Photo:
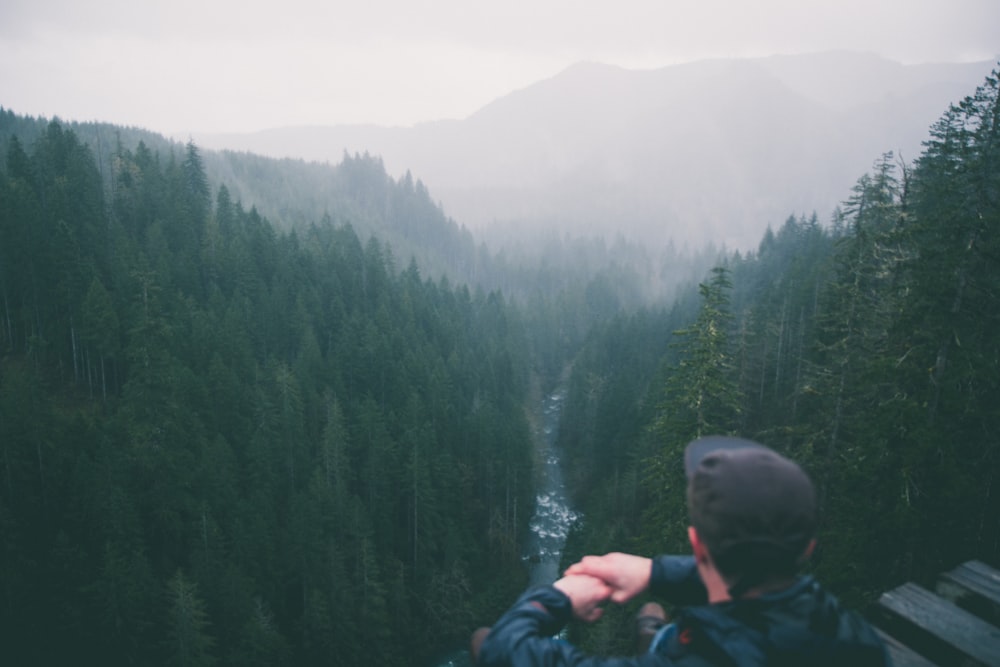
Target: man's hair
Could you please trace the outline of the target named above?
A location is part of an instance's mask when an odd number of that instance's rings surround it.
[[[758,443],[738,438],[713,436],[691,442],[685,453],[685,465],[688,478],[687,500],[691,523],[711,556],[716,568],[731,587],[729,592],[734,598],[748,589],[775,578],[793,574],[815,533],[816,521],[815,491],[809,477],[798,465]]]

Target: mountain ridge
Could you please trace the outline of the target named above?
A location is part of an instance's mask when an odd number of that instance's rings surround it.
[[[450,217],[471,228],[518,224],[580,233],[621,234],[659,244],[673,241],[688,244],[720,243],[739,248],[752,247],[768,225],[777,225],[789,215],[816,212],[825,221],[875,160],[886,151],[901,152],[905,160],[917,157],[929,127],[951,104],[979,85],[994,63],[905,65],[867,53],[828,52],[799,56],[706,60],[638,71],[599,63],[578,63],[549,78],[504,95],[462,120],[433,121],[406,128],[366,125],[274,128],[249,135],[196,135],[194,139],[204,148],[246,150],[269,156],[335,162],[347,152],[381,155],[390,174],[410,173],[425,183]]]

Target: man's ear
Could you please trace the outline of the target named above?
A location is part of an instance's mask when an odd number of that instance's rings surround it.
[[[692,546],[693,553],[698,563],[705,563],[709,562],[708,552],[693,526],[688,526],[688,534],[689,540]]]
[[[806,563],[811,557],[816,547],[817,543],[816,538],[812,538],[803,551],[798,561],[800,565]]]

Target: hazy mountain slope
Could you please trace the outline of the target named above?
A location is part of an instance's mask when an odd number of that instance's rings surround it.
[[[989,72],[993,63],[906,66],[869,55],[846,52],[745,60],[712,60],[640,72],[596,64],[579,64],[550,79],[505,96],[466,119],[399,128],[364,126],[276,129],[250,135],[196,136],[199,145],[336,162],[345,152],[366,151],[383,156],[388,171],[397,176],[410,169],[459,223],[474,226],[490,223],[554,224],[580,231],[617,231],[660,243],[669,238],[699,244],[710,240],[740,247],[755,246],[766,225],[779,223],[790,214],[817,211],[825,221],[854,183],[884,151],[896,150],[909,160],[917,155],[928,128],[952,102],[971,92]]]
[[[336,224],[350,224],[364,243],[373,235],[390,246],[398,269],[405,269],[412,257],[428,277],[449,274],[453,280],[474,281],[476,270],[489,270],[476,264],[478,251],[471,233],[444,214],[422,182],[407,177],[390,178],[380,158],[364,155],[343,157],[334,165],[294,159],[276,159],[247,152],[199,150],[213,199],[220,186],[225,186],[232,200],[248,210],[253,207],[280,230],[301,229],[328,217]],[[122,154],[136,151],[141,141],[159,161],[168,167],[183,159],[185,144],[143,129],[98,122],[81,122],[21,116],[0,106],[0,155],[6,155],[13,136],[29,151],[44,136],[51,122],[56,122],[88,146],[105,181],[106,196],[113,201]],[[5,170],[4,161],[0,160],[0,174]]]

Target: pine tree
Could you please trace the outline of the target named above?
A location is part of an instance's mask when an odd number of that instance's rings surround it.
[[[821,511],[820,549],[814,561],[819,574],[853,603],[860,603],[874,581],[884,579],[886,570],[898,565],[881,550],[884,543],[905,532],[909,517],[897,507],[898,475],[891,432],[898,426],[885,416],[893,410],[898,396],[893,384],[891,330],[905,287],[899,268],[907,253],[901,237],[905,232],[905,203],[891,152],[875,163],[874,172],[861,177],[842,210],[844,227],[833,256],[834,276],[822,293],[817,333],[803,390],[805,404],[800,438],[793,455],[810,470],[817,484]],[[843,564],[873,561],[873,565],[860,572]],[[863,513],[871,518],[863,523],[855,519]]]
[[[111,296],[96,275],[92,280],[82,305],[82,340],[88,346],[87,380],[92,389],[95,383],[99,383],[102,398],[106,400],[108,391],[108,363],[114,361],[119,351],[119,322]],[[91,369],[94,365],[93,361],[89,360],[90,352],[96,356],[96,371],[92,378]]]
[[[828,494],[829,476],[837,466],[837,460],[848,457],[868,439],[871,447],[880,449],[885,447],[872,432],[866,411],[882,402],[887,384],[879,365],[888,353],[889,329],[898,306],[897,279],[904,253],[898,240],[903,220],[899,186],[891,152],[876,163],[874,175],[864,175],[858,182],[843,211],[850,228],[841,240],[835,256],[837,279],[828,286],[819,331],[819,356],[809,390],[823,395],[823,412],[809,416],[814,424],[820,420],[817,450],[821,452],[817,470],[821,499]]]
[[[655,549],[673,548],[683,551],[686,533],[686,482],[683,471],[683,447],[692,440],[707,435],[733,433],[738,428],[741,400],[729,345],[731,315],[729,311],[729,291],[731,287],[728,269],[720,266],[713,269],[711,279],[698,285],[702,301],[698,317],[691,326],[675,332],[679,362],[669,372],[664,389],[664,398],[652,429],[658,452],[648,464],[644,485],[651,500],[643,521],[646,546]]]
[[[899,436],[904,474],[902,494],[915,522],[906,542],[909,561],[918,577],[958,558],[972,543],[985,560],[1000,554],[1000,495],[996,491],[996,471],[1000,469],[1000,342],[996,333],[1000,327],[1000,112],[998,72],[994,71],[974,94],[950,108],[932,128],[930,140],[912,172],[912,221],[907,239],[912,250],[904,266],[908,289],[894,333],[899,344],[896,355],[903,400],[895,416],[909,427]]]
[[[735,379],[732,355],[728,345],[732,318],[729,309],[729,291],[732,286],[726,267],[715,267],[710,281],[699,284],[702,306],[696,321],[689,327],[675,332],[680,358],[679,364],[669,376],[665,390],[664,408],[655,429],[673,441],[683,443],[704,435],[733,432],[737,426],[742,403]]]
[[[180,667],[208,667],[216,663],[213,654],[214,640],[209,631],[209,620],[204,604],[198,594],[196,585],[189,581],[179,569],[169,582],[168,589],[168,620],[169,638],[167,646],[168,664]]]

